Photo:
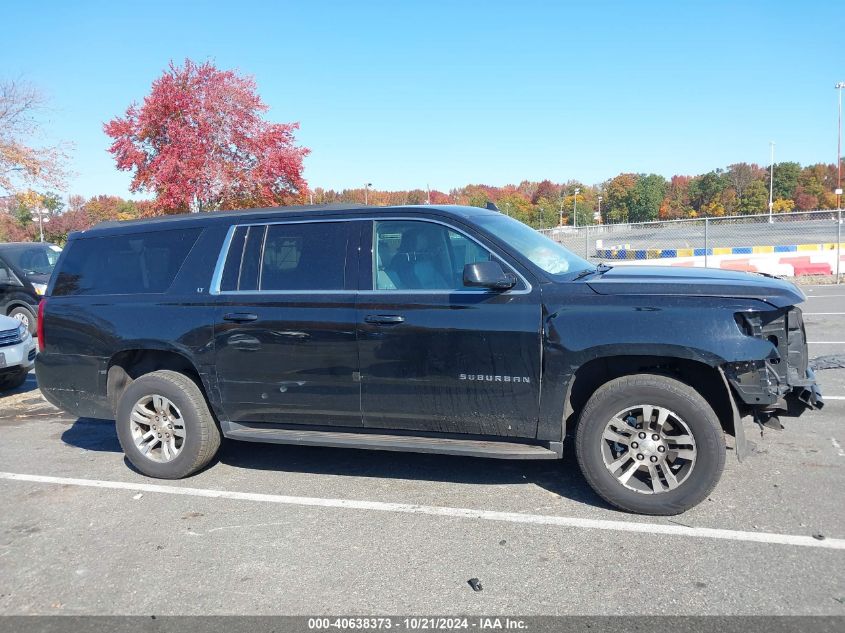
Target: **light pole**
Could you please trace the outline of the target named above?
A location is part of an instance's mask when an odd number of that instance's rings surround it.
[[[40,207],[33,211],[33,213],[38,216],[40,238],[40,242],[44,243],[44,237],[43,224],[50,222],[49,215],[49,211],[46,210]]]
[[[559,220],[559,226],[563,226],[563,211],[564,199],[565,197],[563,188],[562,187],[560,194]]]
[[[601,203],[603,198],[600,194],[597,199],[598,199],[598,218],[600,222],[601,220]]]
[[[773,223],[773,181],[774,159],[774,149],[775,143],[772,141],[770,141],[770,149],[771,153],[770,166],[770,181],[769,200],[768,204],[769,214],[769,223]]]
[[[368,205],[368,190],[372,185],[372,183],[366,183],[365,186],[365,205]]]
[[[577,196],[580,191],[579,187],[574,189],[573,213],[573,227],[577,227]]]
[[[842,117],[842,89],[845,88],[845,82],[840,82],[835,85],[835,87],[838,91],[838,132],[837,155],[837,186],[836,190],[837,198],[837,210],[841,210],[842,185],[841,178],[841,165],[842,161],[841,154]]]

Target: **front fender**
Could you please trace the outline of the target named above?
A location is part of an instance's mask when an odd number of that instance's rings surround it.
[[[32,297],[24,291],[21,290],[12,292],[7,296],[3,306],[4,314],[6,314],[14,308],[17,307],[24,307],[30,310],[33,314],[37,314],[38,308],[38,302]]]
[[[693,361],[717,369],[728,363],[777,357],[777,351],[769,341],[746,336],[737,325],[734,314],[748,310],[765,311],[775,308],[759,300],[705,297],[581,296],[544,308],[543,331],[544,348],[539,438],[560,441],[565,425],[565,406],[574,376],[580,367],[595,359],[619,357],[661,357]]]

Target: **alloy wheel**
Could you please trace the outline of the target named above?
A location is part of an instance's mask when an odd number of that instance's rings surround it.
[[[131,411],[130,422],[131,435],[136,448],[148,459],[158,462],[169,462],[176,458],[183,448],[186,436],[186,428],[181,412],[168,398],[155,394],[142,397],[136,402]]]
[[[688,479],[695,465],[697,453],[695,440],[689,427],[679,415],[666,408],[654,405],[642,404],[627,408],[613,416],[605,427],[601,441],[601,451],[606,469],[625,487],[636,492],[646,494],[660,494],[676,489]]]

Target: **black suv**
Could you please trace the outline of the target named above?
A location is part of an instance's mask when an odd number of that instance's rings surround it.
[[[0,314],[12,317],[26,325],[32,335],[36,333],[36,316],[39,302],[46,290],[48,281],[62,249],[52,243],[0,243]]]
[[[270,209],[190,215],[102,225],[70,237],[42,302],[37,377],[45,398],[74,415],[115,419],[120,442],[130,462],[148,476],[180,479],[202,468],[213,458],[223,437],[249,441],[423,452],[510,459],[559,459],[566,434],[574,435],[576,457],[588,482],[606,501],[626,510],[651,514],[677,514],[703,500],[717,483],[726,460],[723,430],[735,435],[739,454],[744,450],[741,416],[777,424],[776,414],[823,405],[808,362],[801,310],[802,293],[791,283],[765,276],[708,269],[595,266],[523,224],[495,211],[466,207],[427,207]]]

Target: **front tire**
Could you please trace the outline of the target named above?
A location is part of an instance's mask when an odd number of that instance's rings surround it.
[[[24,369],[17,370],[18,371],[0,376],[0,392],[17,389],[23,385],[27,379],[28,371]]]
[[[709,495],[719,480],[725,464],[725,442],[719,419],[704,398],[689,385],[663,375],[639,374],[611,380],[594,393],[581,413],[576,434],[576,453],[581,470],[593,490],[609,503],[623,510],[647,515],[672,515],[681,513],[699,503]]]
[[[20,306],[14,308],[9,312],[8,316],[15,319],[26,326],[32,336],[36,334],[36,316],[30,309]]]
[[[153,477],[167,479],[179,479],[197,472],[209,463],[218,451],[221,441],[220,431],[198,386],[191,378],[175,371],[161,370],[140,376],[129,385],[119,399],[116,417],[117,435],[127,459],[143,474]]]

